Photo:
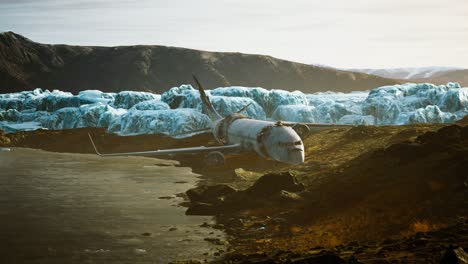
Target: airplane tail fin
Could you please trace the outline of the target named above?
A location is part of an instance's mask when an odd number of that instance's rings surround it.
[[[238,115],[239,114],[245,111],[252,103],[250,103],[244,106],[244,107],[237,111]]]
[[[194,79],[200,93],[200,97],[202,101],[203,107],[203,112],[208,115],[213,122],[223,118],[221,116],[214,108],[205,92],[202,86],[198,80],[195,75],[192,75]]]

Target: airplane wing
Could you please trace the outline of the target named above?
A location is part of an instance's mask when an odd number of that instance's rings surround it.
[[[311,131],[318,131],[326,129],[341,128],[351,128],[356,126],[357,125],[349,124],[335,124],[317,123],[290,123],[294,126],[295,125],[304,125],[308,126]]]
[[[322,130],[338,128],[351,128],[356,126],[357,125],[339,124],[335,124],[313,123],[308,123],[288,122],[280,122],[283,124],[289,126],[291,126],[299,135],[303,139],[307,137],[311,134],[316,133]]]
[[[173,149],[169,149],[150,151],[134,152],[122,153],[118,153],[102,154],[98,151],[96,146],[90,134],[88,134],[92,145],[97,155],[102,157],[121,156],[162,156],[167,155],[188,154],[205,153],[214,151],[218,151],[226,153],[227,152],[237,152],[241,150],[240,144],[236,144],[223,146],[205,147],[206,146],[183,148]]]

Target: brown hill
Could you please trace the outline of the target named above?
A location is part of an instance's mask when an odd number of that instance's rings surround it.
[[[421,82],[427,82],[437,84],[445,84],[448,82],[457,82],[463,87],[468,87],[468,69],[463,69],[459,70],[453,71],[439,73],[429,78],[421,79],[417,79],[414,81]]]
[[[192,82],[190,74],[195,73],[208,88],[233,85],[248,86],[259,86],[269,89],[276,88],[288,90],[300,90],[307,93],[330,90],[344,92],[355,90],[364,90],[397,83],[400,81],[365,74],[314,66],[277,59],[269,56],[232,53],[211,52],[164,46],[129,46],[107,47],[58,45],[40,44],[12,32],[0,33],[0,93],[11,92],[35,88],[58,89],[73,92],[88,89],[97,89],[108,92],[116,92],[124,90],[134,90],[162,92],[171,87]]]

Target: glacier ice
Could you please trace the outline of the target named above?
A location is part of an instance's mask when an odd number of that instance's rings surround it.
[[[259,104],[263,109],[265,113],[269,116],[276,110],[276,108],[282,105],[307,105],[308,103],[306,96],[302,92],[298,91],[290,92],[282,90],[273,90],[269,91],[263,88],[255,87],[251,88],[235,86],[231,87],[216,88],[209,93],[214,96],[242,97],[246,97],[250,98]]]
[[[341,117],[337,123],[340,124],[344,124],[363,125],[374,125],[375,123],[375,117],[371,115],[345,115]]]
[[[179,108],[196,108],[201,102],[199,95],[199,92],[190,85],[182,85],[179,87],[174,87],[165,92],[161,96],[161,100],[169,105],[172,109]],[[210,91],[207,91],[208,96]]]
[[[8,134],[8,133],[12,133],[22,131],[28,131],[32,130],[43,129],[43,128],[40,123],[36,122],[30,122],[18,123],[12,122],[0,121],[0,130],[1,130]]]
[[[345,93],[326,92],[307,94],[297,91],[268,90],[258,87],[222,87],[206,91],[215,109],[224,116],[237,111],[250,103],[244,114],[256,119],[314,123],[331,123],[365,125],[398,125],[420,123],[449,123],[460,119],[468,114],[468,88],[463,88],[457,83],[449,83],[442,85],[408,83],[404,84],[379,87],[368,91]],[[0,129],[9,133],[17,131],[40,128],[51,129],[62,129],[86,127],[106,127],[108,132],[123,135],[158,133],[176,134],[194,129],[205,128],[212,125],[208,117],[203,114],[199,92],[190,85],[182,85],[171,89],[161,95],[144,92],[127,91],[116,93],[106,93],[96,90],[81,91],[77,96],[67,92],[38,89],[16,93],[0,94]]]
[[[117,119],[121,116],[128,112],[127,111],[126,109],[120,108],[114,109],[113,107],[109,106],[108,106],[107,110],[100,115],[98,122],[97,127],[107,127],[109,131],[114,130],[120,130],[113,127],[111,129],[111,123],[114,127],[115,126],[117,125],[115,121]]]
[[[220,113],[221,116],[226,116],[231,113],[236,112],[245,106],[251,104],[244,113],[247,116],[258,119],[265,119],[266,115],[263,107],[259,105],[256,101],[249,97],[233,96],[236,93],[221,95],[224,93],[216,93],[216,89],[211,91],[207,90],[206,92],[209,97],[211,102],[216,110]],[[199,92],[190,85],[183,85],[179,87],[174,87],[162,94],[161,99],[162,101],[167,103],[172,109],[181,108],[192,108],[200,110],[201,112],[202,108]]]
[[[98,90],[87,90],[79,92],[78,96],[81,105],[88,104],[98,103],[99,102],[105,104],[109,104],[114,102],[114,99],[116,94],[114,93],[105,93]]]
[[[217,112],[222,116],[226,116],[241,109],[245,106],[250,105],[244,110],[243,114],[252,118],[257,119],[266,120],[266,115],[262,107],[256,102],[250,98],[240,97],[213,96],[210,96],[209,98]],[[197,107],[201,112],[201,105]]]
[[[140,110],[166,110],[170,109],[169,105],[164,102],[160,101],[160,99],[152,99],[154,100],[143,101],[134,105],[131,109]]]
[[[160,99],[160,96],[158,95],[146,92],[124,91],[122,91],[115,95],[114,101],[113,104],[115,108],[120,108],[129,109],[133,106],[141,102],[151,100]]]
[[[306,105],[281,105],[272,113],[272,118],[276,120],[285,120],[295,122],[313,123],[317,121],[316,115],[317,115],[315,107]]]
[[[163,133],[173,135],[184,132],[210,127],[211,121],[207,116],[193,109],[181,108],[183,109],[172,110],[149,110],[145,111],[137,110],[131,110],[115,119],[114,118],[110,125],[108,131],[112,133],[116,133],[122,135],[127,135],[148,134]]]
[[[425,123],[450,123],[456,121],[456,116],[451,113],[446,113],[441,111],[438,106],[434,105],[429,105],[424,108],[420,108],[408,115],[408,120],[404,123],[408,124]]]

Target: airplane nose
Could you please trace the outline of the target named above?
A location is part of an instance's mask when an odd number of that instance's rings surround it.
[[[303,150],[299,148],[296,148],[289,151],[288,159],[288,163],[293,164],[299,164],[304,163],[305,158],[304,156],[304,152]]]

